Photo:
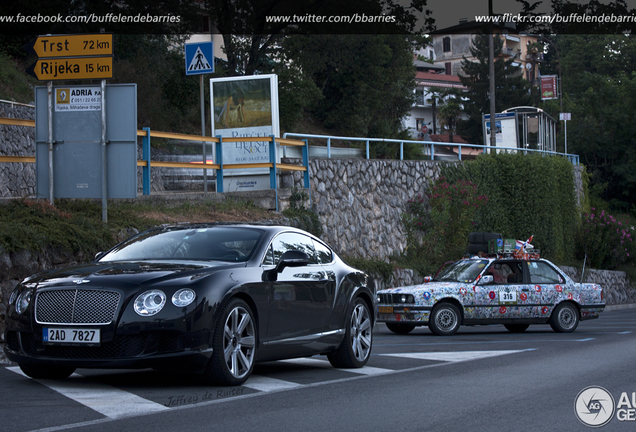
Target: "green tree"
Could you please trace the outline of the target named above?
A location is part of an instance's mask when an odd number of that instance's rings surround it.
[[[322,93],[323,98],[311,107],[311,113],[323,123],[325,127],[340,133],[355,136],[384,137],[397,137],[401,128],[401,120],[409,111],[413,103],[413,93],[415,72],[412,61],[412,46],[407,38],[401,35],[315,35],[304,37],[297,41],[293,55],[303,70],[310,76]]]
[[[477,61],[470,61],[464,57],[462,61],[462,69],[465,75],[460,77],[463,84],[469,88],[464,95],[466,99],[464,103],[464,110],[468,115],[469,119],[458,121],[458,134],[465,138],[469,143],[483,143],[482,114],[490,112],[490,80],[488,60],[488,35],[481,34],[474,36],[470,51]],[[495,38],[495,99],[497,111],[501,111],[511,107],[532,105],[529,83],[524,80],[518,68],[512,65],[513,59],[504,60],[500,55],[502,51],[503,41],[499,38]]]
[[[422,34],[433,29],[433,21],[430,11],[425,10],[427,0],[412,0],[408,7],[395,0],[358,0],[354,2],[345,2],[338,0],[316,0],[308,2],[301,2],[285,0],[205,0],[205,6],[209,13],[212,24],[223,37],[225,53],[227,57],[227,72],[229,76],[253,74],[266,64],[272,48],[280,46],[282,36],[293,34]],[[307,18],[319,16],[363,16],[372,16],[391,15],[396,17],[395,21],[345,25],[339,22],[317,22]],[[301,17],[303,21],[289,21],[284,18]],[[422,28],[417,27],[422,22]]]
[[[568,121],[568,151],[578,154],[591,175],[590,186],[593,201],[596,197],[609,203],[611,210],[621,212],[633,211],[636,204],[636,133],[630,126],[636,118],[636,74],[636,37],[629,35],[575,35],[559,35],[556,40],[561,54],[563,87],[566,91],[564,99],[564,111],[572,113],[572,121]],[[599,203],[592,202],[594,207],[602,207]]]
[[[440,93],[443,102],[439,110],[438,115],[440,122],[440,126],[447,128],[449,132],[449,138],[450,142],[454,142],[453,138],[456,131],[457,123],[461,115],[463,106],[462,103],[462,97],[464,92],[460,89],[456,88],[445,88]]]

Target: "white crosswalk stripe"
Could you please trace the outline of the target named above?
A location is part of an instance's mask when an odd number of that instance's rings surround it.
[[[153,412],[166,411],[170,408],[108,385],[97,383],[88,383],[83,380],[80,384],[76,380],[85,378],[75,373],[65,380],[36,380],[63,395],[100,413],[107,417],[114,419],[133,416]],[[24,375],[18,367],[9,367],[8,370]]]
[[[243,386],[259,391],[266,392],[285,390],[297,387],[301,387],[303,385],[295,383],[277,379],[264,376],[252,375],[248,380]]]
[[[474,360],[510,354],[527,351],[529,350],[499,350],[495,351],[474,351],[452,352],[430,352],[410,353],[388,354],[381,354],[384,356],[425,360],[441,361],[448,362],[458,362]]]
[[[297,364],[325,368],[333,368],[329,362],[325,360],[321,360],[313,358],[299,358],[295,359],[283,360],[280,362],[285,362],[293,364]],[[347,372],[359,374],[364,375],[379,375],[389,373],[394,371],[390,369],[380,368],[366,366],[362,368],[340,369]]]

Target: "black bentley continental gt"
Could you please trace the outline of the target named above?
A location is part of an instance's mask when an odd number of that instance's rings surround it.
[[[25,374],[34,378],[66,378],[77,368],[148,368],[185,370],[203,374],[209,382],[219,385],[239,385],[247,380],[257,362],[325,354],[335,368],[361,368],[368,361],[372,345],[372,329],[376,319],[377,297],[373,278],[347,265],[322,241],[306,232],[291,227],[224,224],[189,225],[154,228],[141,233],[97,256],[95,262],[61,270],[51,270],[26,278],[11,294],[8,311],[5,351],[8,358],[17,363]]]

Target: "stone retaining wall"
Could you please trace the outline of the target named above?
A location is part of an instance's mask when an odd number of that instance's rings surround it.
[[[370,259],[388,260],[389,256],[402,254],[406,246],[406,234],[400,219],[408,200],[426,192],[430,182],[439,176],[440,162],[428,161],[313,159],[309,161],[311,184],[312,209],[318,213],[323,229],[323,238],[340,253]],[[302,187],[302,172],[296,172],[282,176],[281,187]],[[297,160],[290,159],[282,162],[297,163]]]
[[[31,163],[0,163],[0,197],[19,197],[34,196],[36,187],[35,164]],[[33,127],[0,125],[0,155],[7,156],[35,156],[35,136]],[[0,117],[34,120],[35,116],[35,107],[21,104],[12,104],[0,102]]]

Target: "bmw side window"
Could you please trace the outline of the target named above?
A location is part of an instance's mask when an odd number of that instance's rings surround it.
[[[562,283],[565,281],[558,272],[545,262],[537,261],[529,261],[528,265],[531,283],[544,283],[555,284]]]

